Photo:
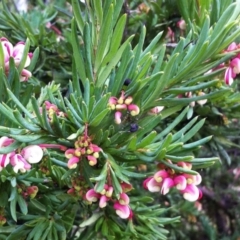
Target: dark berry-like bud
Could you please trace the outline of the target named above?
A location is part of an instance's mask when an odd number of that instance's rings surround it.
[[[131,125],[130,123],[130,132],[136,132],[138,129],[138,125],[136,123],[132,123]]]
[[[124,84],[126,86],[128,86],[131,82],[131,80],[129,79],[125,79]]]

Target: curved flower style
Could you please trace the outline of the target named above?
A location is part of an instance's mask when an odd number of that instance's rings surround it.
[[[23,42],[18,42],[14,47],[6,38],[2,37],[1,39],[0,37],[0,41],[2,45],[4,56],[4,66],[6,74],[8,74],[9,70],[9,64],[10,58],[13,58],[14,62],[16,67],[18,67],[20,63],[23,56],[24,49],[25,47],[25,43]],[[20,80],[21,81],[27,81],[29,77],[33,76],[32,75],[31,72],[26,69],[23,69],[21,73]],[[24,64],[24,68],[29,66],[31,61],[32,53],[28,53],[26,60]]]

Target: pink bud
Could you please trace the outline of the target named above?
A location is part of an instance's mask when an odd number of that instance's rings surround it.
[[[130,200],[129,199],[128,195],[125,193],[121,193],[120,196],[119,203],[122,205],[129,205]]]
[[[132,103],[133,99],[131,96],[129,96],[125,99],[124,103],[128,105],[131,103]]]
[[[230,65],[233,69],[233,71],[235,74],[239,74],[240,72],[240,59],[238,58],[233,58],[235,59],[231,60]]]
[[[108,198],[112,197],[113,191],[114,190],[112,186],[108,186],[107,190],[106,188],[106,193],[105,194]]]
[[[28,162],[32,164],[37,163],[42,159],[43,155],[43,150],[37,145],[31,145],[29,146],[28,146],[22,149],[21,154]]]
[[[117,98],[115,97],[110,97],[109,100],[108,104],[111,108],[113,111],[115,108],[116,103],[117,105]]]
[[[113,208],[114,206],[115,211],[116,209],[116,213],[120,218],[124,219],[127,219],[130,215],[130,207],[127,205],[122,205],[118,202],[115,202]]]
[[[103,195],[100,197],[99,206],[101,208],[102,208],[106,207],[107,203],[108,200],[109,202],[109,198],[107,196]]]
[[[69,159],[73,157],[74,155],[75,157],[75,149],[67,149],[65,152],[65,157]]]
[[[88,155],[87,158],[89,161],[89,165],[92,166],[96,165],[97,164],[97,160],[94,156]]]
[[[123,193],[124,192],[128,192],[132,190],[133,189],[132,185],[125,182],[123,182],[120,184],[122,188]]]
[[[238,47],[236,43],[234,42],[232,43],[228,46],[227,51],[233,51],[238,49]]]
[[[164,106],[157,106],[155,107],[151,109],[150,109],[148,113],[151,114],[157,114],[161,112],[164,108]]]
[[[28,190],[26,190],[31,199],[35,198],[38,192],[38,187],[36,186],[31,186],[26,189]]]
[[[120,97],[117,101],[118,104],[123,104],[125,98],[125,94],[123,90],[121,93],[121,96]]]
[[[115,113],[115,123],[117,124],[121,124],[121,119],[122,113],[118,111],[116,112]]]
[[[157,172],[156,172],[153,177],[154,177],[155,181],[159,183],[163,181],[163,180],[169,176],[169,175],[166,170],[161,170]]]
[[[90,189],[86,194],[86,199],[90,202],[95,202],[99,200],[97,199],[99,199],[101,195],[98,193],[97,193],[92,189]]]
[[[80,160],[78,157],[74,156],[73,157],[69,159],[68,163],[68,167],[69,169],[73,169],[77,167],[77,164]]]
[[[185,30],[186,28],[186,24],[185,20],[182,19],[177,22],[177,26],[182,30]]]
[[[129,106],[128,104],[128,110],[129,110],[131,115],[134,116],[138,115],[140,111],[139,107],[138,106],[134,104],[130,104]]]
[[[177,166],[183,167],[182,168],[191,170],[192,168],[192,164],[188,162],[179,162],[178,161]]]

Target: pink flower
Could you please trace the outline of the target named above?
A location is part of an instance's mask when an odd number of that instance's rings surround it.
[[[227,51],[230,52],[238,49],[238,45],[234,42],[232,43],[228,46]]]
[[[185,199],[191,202],[198,200],[198,199],[200,195],[199,189],[193,184],[188,184],[186,188],[180,192],[184,193],[183,194],[184,199]]]
[[[114,206],[115,211],[116,209],[116,214],[121,218],[123,219],[127,219],[130,215],[130,207],[127,205],[122,205],[118,202],[115,202],[113,208]]]
[[[138,115],[140,111],[140,110],[138,106],[134,104],[131,104],[127,106],[128,110],[129,110],[131,115],[134,116]]]
[[[182,19],[177,22],[177,26],[182,30],[186,30],[186,24],[185,20]]]
[[[12,153],[4,154],[0,154],[0,171],[7,166],[10,162],[10,158],[15,155],[15,152],[10,152]]]
[[[25,159],[30,163],[32,164],[37,163],[41,160],[43,156],[43,152],[42,148],[37,145],[32,145],[28,146],[22,149],[21,154],[23,157]]]
[[[99,206],[101,208],[102,208],[106,207],[107,203],[108,200],[109,202],[110,198],[109,198],[105,195],[103,195],[100,197]]]
[[[161,183],[156,182],[156,180],[152,177],[147,178],[143,183],[144,187],[144,188],[151,192],[159,192],[161,189]]]
[[[122,188],[122,191],[126,193],[127,192],[131,191],[133,189],[132,185],[125,182],[123,182],[120,184]]]
[[[0,147],[4,147],[8,146],[14,142],[14,139],[12,139],[4,136],[0,138]]]
[[[88,201],[92,203],[93,202],[99,201],[98,200],[101,196],[102,195],[96,192],[95,191],[94,189],[90,189],[86,194],[86,198]]]
[[[31,167],[31,166],[22,155],[18,154],[13,155],[10,159],[10,162],[13,167],[14,172],[17,173],[18,173],[19,170],[23,173],[32,168]]]
[[[5,38],[0,38],[0,41],[2,45],[4,56],[4,65],[6,73],[8,73],[9,69],[9,62],[11,57],[12,57],[16,66],[18,67],[22,59],[25,46],[25,42],[21,42],[17,43],[13,48],[13,45]],[[33,76],[32,75],[31,72],[25,69],[24,68],[20,74],[20,80],[23,81],[27,81],[29,77]],[[24,67],[28,67],[30,64],[32,53],[28,53],[25,63],[24,62]]]
[[[89,165],[92,166],[96,165],[97,164],[97,160],[94,156],[88,155],[87,158],[89,161]]]
[[[178,190],[183,190],[185,189],[187,185],[187,181],[185,177],[181,175],[177,176],[173,179],[175,185]]]
[[[73,156],[73,157],[69,159],[68,163],[68,167],[69,169],[73,169],[77,167],[77,163],[80,161],[79,157]]]
[[[122,205],[129,205],[130,201],[130,200],[127,194],[125,193],[121,193],[120,196],[119,203]]]
[[[230,64],[228,68],[226,69],[224,79],[225,79],[225,83],[230,86],[233,82],[233,79],[236,78],[237,74],[239,74],[240,72],[240,58],[236,57],[237,58],[233,58],[230,62]]]
[[[161,194],[165,195],[169,192],[170,188],[172,188],[174,185],[174,181],[170,178],[165,178],[162,185],[161,190]]]
[[[121,123],[121,119],[122,113],[118,111],[116,112],[115,113],[115,122],[116,124],[120,124]]]
[[[159,183],[163,181],[163,180],[169,176],[168,172],[165,170],[161,170],[157,172],[156,172],[153,177],[154,177],[155,181]]]
[[[151,115],[155,115],[160,113],[164,108],[164,106],[157,106],[155,107],[151,109],[150,109],[148,113]]]

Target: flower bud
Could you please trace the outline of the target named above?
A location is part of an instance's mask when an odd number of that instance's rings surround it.
[[[29,146],[28,146],[22,149],[21,154],[28,162],[32,164],[37,163],[41,160],[43,156],[43,152],[42,148],[41,148],[37,145],[31,145]]]

